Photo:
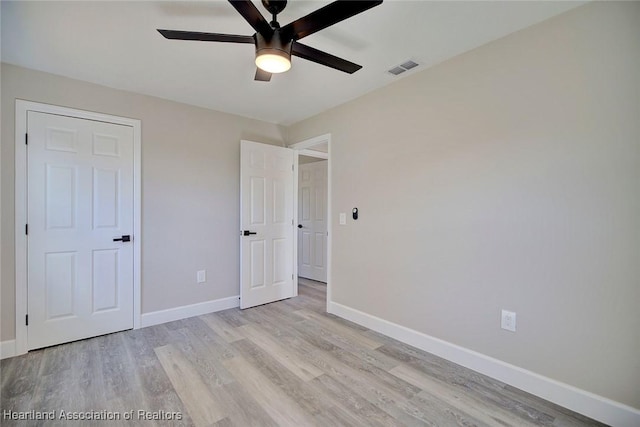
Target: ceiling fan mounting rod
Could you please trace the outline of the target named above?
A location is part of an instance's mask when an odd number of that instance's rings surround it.
[[[263,5],[272,16],[272,20],[270,23],[271,27],[275,29],[281,27],[277,21],[277,14],[284,10],[287,4],[287,0],[262,0]]]

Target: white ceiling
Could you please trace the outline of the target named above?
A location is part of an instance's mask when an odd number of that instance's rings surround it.
[[[254,31],[226,1],[63,2],[2,2],[2,61],[120,89],[136,92],[285,125],[299,121],[469,50],[578,6],[584,2],[544,1],[425,1],[387,0],[381,5],[304,39],[306,44],[363,65],[363,69],[350,75],[294,57],[291,71],[273,77],[270,83],[254,82],[254,51],[252,45],[166,40],[156,32],[157,28],[252,35]],[[329,2],[293,0],[277,18],[282,25],[305,15]],[[398,77],[392,76],[385,71],[408,59],[421,63],[419,67]],[[253,1],[264,16],[268,15],[258,0]]]

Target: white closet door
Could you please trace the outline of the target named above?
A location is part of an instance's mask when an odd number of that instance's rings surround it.
[[[28,112],[27,120],[28,140],[28,348],[33,349],[133,328],[133,245],[125,236],[133,237],[133,127],[37,112]]]

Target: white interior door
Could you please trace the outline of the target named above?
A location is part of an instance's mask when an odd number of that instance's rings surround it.
[[[298,275],[310,279],[323,282],[327,281],[327,165],[327,160],[299,165],[298,196]]]
[[[27,152],[28,184],[28,350],[132,328],[133,324],[133,246],[131,242],[113,240],[127,235],[133,238],[133,127],[37,112],[29,111],[27,118],[28,140]]]
[[[293,150],[287,148],[245,141],[241,141],[241,148],[241,266],[240,307],[244,309],[294,296],[293,268],[294,264],[293,247],[293,190],[294,186],[293,163]]]

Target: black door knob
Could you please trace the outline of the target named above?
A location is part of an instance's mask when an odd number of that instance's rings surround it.
[[[298,228],[301,228],[299,229],[303,228],[302,224],[298,224]]]
[[[131,235],[124,235],[120,237],[122,238],[115,238],[113,239],[114,243],[116,241],[129,242],[131,241],[130,236]]]

